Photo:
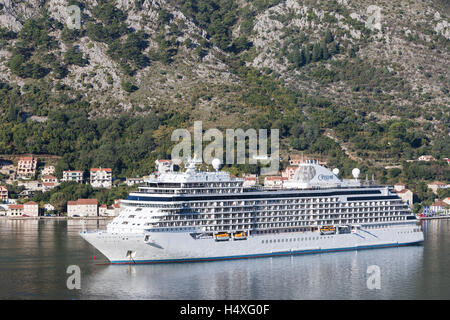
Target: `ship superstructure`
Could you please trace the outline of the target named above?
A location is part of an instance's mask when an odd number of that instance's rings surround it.
[[[195,161],[190,161],[184,172],[166,172],[146,181],[121,204],[125,209],[104,230],[92,232],[82,232],[81,236],[97,248],[113,263],[137,263],[170,262],[227,259],[255,257],[405,245],[423,242],[423,234],[417,220],[405,203],[387,186],[361,185],[355,173],[355,179],[341,180],[336,173],[312,160],[300,164],[292,180],[285,181],[283,188],[270,190],[261,186],[243,188],[243,179],[233,178],[225,171],[204,172],[195,170]]]

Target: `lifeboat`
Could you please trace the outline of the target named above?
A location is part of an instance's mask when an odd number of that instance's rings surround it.
[[[247,238],[247,234],[244,232],[236,232],[235,234],[234,232],[233,238],[236,240],[245,240]]]
[[[226,241],[230,239],[230,235],[227,233],[219,233],[215,235],[215,240],[218,241]]]
[[[336,232],[336,228],[333,226],[324,226],[320,228],[320,234],[323,235],[335,234]]]

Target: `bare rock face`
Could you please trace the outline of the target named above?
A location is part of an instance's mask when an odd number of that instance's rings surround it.
[[[449,52],[435,47],[443,39],[450,39],[449,12],[433,3],[427,3],[417,0],[395,3],[385,2],[381,3],[365,0],[311,1],[294,0],[274,1],[274,5],[258,11],[253,18],[251,32],[247,34],[242,33],[241,25],[243,19],[238,12],[247,6],[254,9],[255,5],[250,1],[237,1],[236,20],[232,33],[234,39],[244,35],[254,44],[250,51],[241,53],[247,65],[265,72],[268,70],[286,85],[297,90],[323,95],[343,105],[354,103],[356,107],[366,97],[353,90],[354,86],[344,80],[325,83],[320,77],[325,73],[339,72],[333,64],[340,61],[347,61],[349,50],[354,49],[355,56],[371,66],[382,69],[395,81],[402,81],[411,94],[401,95],[393,89],[382,93],[391,96],[399,106],[411,105],[420,95],[427,94],[424,105],[448,103],[448,96],[445,92],[449,78],[446,65],[449,59]],[[111,58],[108,44],[91,39],[85,33],[72,44],[68,44],[62,40],[62,30],[55,29],[50,33],[57,41],[58,47],[50,52],[63,64],[65,52],[73,45],[90,61],[85,66],[68,65],[69,74],[60,82],[71,88],[71,95],[82,94],[107,109],[114,105],[122,106],[126,109],[136,105],[152,106],[157,104],[190,105],[202,90],[207,91],[215,90],[216,97],[208,100],[210,105],[226,103],[233,100],[232,94],[220,88],[242,85],[241,81],[224,61],[224,57],[230,57],[230,53],[215,46],[207,30],[203,28],[181,8],[180,1],[164,0],[118,0],[110,2],[127,14],[126,25],[133,30],[145,32],[148,36],[148,47],[143,53],[149,56],[157,56],[161,47],[159,36],[165,33],[165,39],[177,41],[177,52],[171,63],[165,64],[153,59],[147,67],[139,69],[131,76],[124,73],[118,61]],[[68,2],[64,0],[3,0],[0,12],[0,26],[19,33],[26,20],[39,15],[44,10],[52,20],[65,24],[71,16],[67,9]],[[296,68],[288,58],[296,46],[310,46],[323,41],[326,29],[333,33],[333,40],[340,50],[327,59]],[[10,41],[0,49],[0,79],[21,85],[26,81],[12,74],[7,64],[15,39]],[[95,21],[91,11],[97,4],[97,0],[87,0],[83,2],[81,24],[88,20]],[[130,81],[138,87],[137,92],[127,93],[121,88],[124,81]],[[201,43],[207,41],[209,45],[207,52],[200,58],[195,50]],[[169,13],[172,21],[162,26],[159,20],[162,9]],[[45,80],[51,83],[57,82],[48,75]],[[171,30],[175,25],[177,32]]]

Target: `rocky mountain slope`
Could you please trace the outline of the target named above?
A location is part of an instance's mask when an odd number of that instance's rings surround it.
[[[448,139],[450,102],[448,62],[450,57],[450,5],[445,0],[371,1],[340,0],[328,1],[298,0],[215,0],[211,1],[193,0],[89,0],[85,1],[43,0],[0,0],[0,81],[14,88],[27,100],[20,100],[20,111],[32,115],[45,117],[53,110],[77,107],[87,111],[91,117],[107,117],[127,112],[135,116],[152,112],[168,112],[174,117],[185,115],[190,120],[203,120],[206,126],[228,127],[262,125],[261,114],[271,121],[271,112],[276,110],[300,123],[309,120],[317,123],[321,130],[330,129],[364,158],[370,158],[389,144],[409,142],[417,154],[430,150],[437,140]],[[293,134],[306,135],[309,128],[294,131],[291,125],[284,137],[291,139],[285,146],[287,150],[306,150],[308,146],[292,139]],[[69,5],[80,8],[80,28],[71,28]],[[376,124],[390,128],[392,121],[406,121],[400,125],[405,132],[386,134]],[[438,146],[439,156],[445,156],[444,147]],[[2,107],[5,112],[9,106],[3,100]],[[280,127],[280,123],[272,123],[268,126]],[[375,147],[366,147],[372,143],[381,143]],[[416,156],[410,152],[404,158]],[[391,157],[393,153],[381,157]]]

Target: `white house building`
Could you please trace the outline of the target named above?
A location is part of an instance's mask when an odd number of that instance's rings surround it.
[[[68,201],[67,206],[67,216],[70,217],[78,216],[79,217],[85,217],[98,216],[98,203],[97,199],[79,199],[76,201]]]
[[[289,180],[285,177],[277,176],[266,176],[264,180],[264,186],[270,188],[280,188],[283,186],[283,182],[287,180]]]
[[[45,166],[42,171],[42,175],[50,175],[54,174],[55,170],[55,167],[50,165],[49,166]]]
[[[112,186],[112,169],[110,168],[91,168],[90,171],[90,183],[92,187],[101,188],[111,188]]]
[[[68,171],[63,171],[63,177],[62,181],[73,181],[78,183],[82,183],[83,181],[83,172],[74,170],[76,171],[66,170]]]

